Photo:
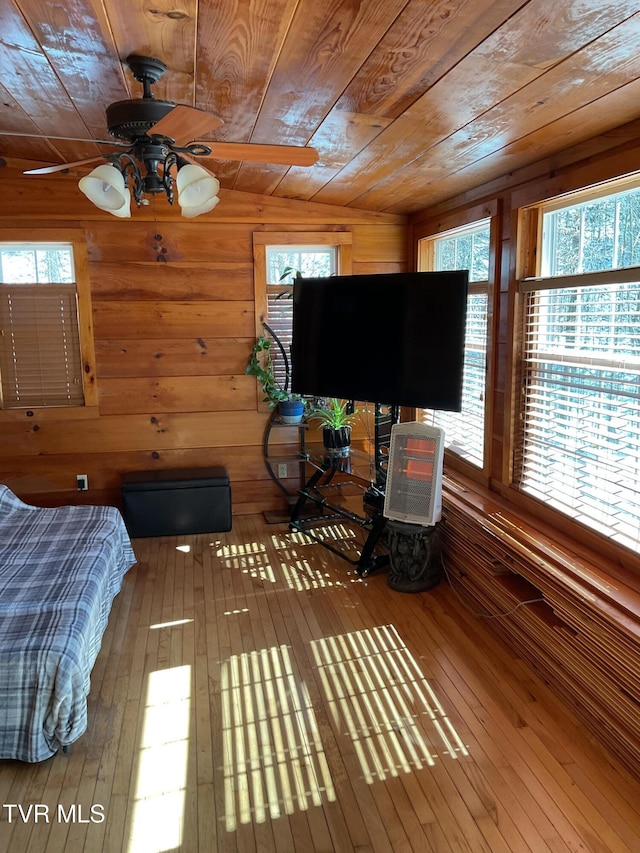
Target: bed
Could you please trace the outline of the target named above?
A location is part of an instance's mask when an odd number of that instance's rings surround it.
[[[125,574],[136,560],[121,514],[115,507],[94,506],[36,507],[22,502],[5,486],[0,484],[0,757],[39,763],[76,741],[86,730],[90,674],[99,651],[113,600],[120,590]]]

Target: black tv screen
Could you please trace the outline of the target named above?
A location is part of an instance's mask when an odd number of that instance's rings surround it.
[[[468,271],[458,271],[378,274],[296,279],[293,291],[293,332],[291,354],[292,390],[300,394],[356,400],[393,405],[459,411],[461,406],[468,279]]]

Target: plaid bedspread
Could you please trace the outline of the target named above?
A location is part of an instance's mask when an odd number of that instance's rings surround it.
[[[99,651],[114,597],[120,591],[124,575],[136,560],[122,517],[116,507],[74,506],[49,509],[30,506],[19,500],[6,486],[0,485],[0,757],[32,762],[42,761],[79,738],[87,728],[87,697],[90,687],[90,674]]]

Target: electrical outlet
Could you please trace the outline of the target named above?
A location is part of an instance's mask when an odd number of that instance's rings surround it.
[[[278,477],[282,479],[286,479],[288,475],[288,467],[286,463],[279,463],[277,467],[277,471]]]
[[[77,490],[81,491],[88,490],[88,477],[85,473],[76,475]]]

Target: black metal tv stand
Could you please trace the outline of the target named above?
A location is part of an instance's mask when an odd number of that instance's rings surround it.
[[[369,470],[371,462],[369,454],[352,449],[350,456],[329,456],[323,447],[310,445],[305,454],[305,461],[311,468],[311,472],[293,508],[289,524],[290,530],[301,532],[351,564],[362,577],[388,563],[388,555],[378,548],[386,520],[380,511],[367,511],[366,494],[370,492],[371,484]],[[361,549],[350,533],[354,527],[362,529],[365,536]]]
[[[388,406],[384,404],[376,403],[374,415],[375,468],[376,476],[375,484],[384,492],[386,480],[391,437],[391,429],[393,425],[398,423],[400,418],[400,408],[396,406]]]
[[[353,449],[347,456],[331,455],[320,445],[308,445],[301,454],[305,461],[311,468],[311,474],[298,492],[299,497],[292,510],[289,527],[304,534],[353,565],[362,577],[390,563],[382,538],[387,519],[382,514],[392,425],[398,422],[400,412],[397,408],[376,404],[374,467],[369,453]],[[353,541],[336,533],[346,522],[361,528],[366,535],[361,549],[355,548]]]

